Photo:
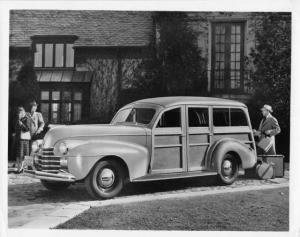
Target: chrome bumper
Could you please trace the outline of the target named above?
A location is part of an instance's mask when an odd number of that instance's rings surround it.
[[[37,170],[34,164],[34,157],[32,156],[25,156],[23,163],[23,171],[24,175],[34,178],[42,180],[56,181],[71,182],[75,182],[75,176],[63,170],[59,169],[55,170],[55,172],[54,173],[45,171]],[[46,161],[49,162],[53,162],[51,159],[50,161]],[[56,162],[57,162],[57,160],[53,161]]]
[[[34,178],[43,180],[56,181],[71,182],[75,182],[75,177],[71,174],[66,172],[52,173],[45,172],[41,171],[24,169],[23,173],[27,176]]]

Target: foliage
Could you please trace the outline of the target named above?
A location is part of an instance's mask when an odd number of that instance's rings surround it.
[[[281,139],[285,141],[289,141],[290,117],[290,90],[291,58],[291,14],[271,13],[267,13],[263,15],[261,23],[261,30],[257,32],[256,38],[257,43],[256,49],[251,51],[251,60],[254,62],[255,70],[252,77],[253,81],[254,96],[249,106],[251,110],[258,111],[263,104],[270,104],[273,108],[275,117],[279,120],[280,125],[282,129]],[[289,149],[288,143],[286,149]]]
[[[197,37],[194,31],[189,26],[184,13],[172,12],[174,13],[159,12],[155,17],[159,31],[158,37],[156,42],[152,42],[148,52],[148,57],[141,64],[136,77],[135,86],[143,97],[167,96],[174,95],[203,95],[206,91],[206,84],[205,69],[206,61],[201,57],[201,53],[197,45]]]
[[[16,108],[19,106],[23,106],[28,112],[28,105],[30,101],[34,100],[38,102],[39,99],[40,89],[37,82],[36,75],[30,63],[26,63],[20,70],[17,77],[17,81],[12,81],[10,82],[9,91],[9,121],[14,121],[15,117]]]
[[[10,106],[22,106],[26,107],[30,101],[34,100],[37,101],[39,100],[39,95],[40,89],[38,85],[36,75],[34,71],[32,66],[28,63],[23,66],[20,70],[17,77],[17,81],[15,82],[11,82],[10,87],[9,100]]]
[[[17,117],[16,114],[17,107],[23,106],[27,112],[29,110],[28,105],[32,100],[39,101],[40,88],[39,88],[34,70],[33,71],[32,63],[28,62],[29,63],[24,64],[20,70],[17,76],[17,81],[10,81],[9,88],[9,128],[8,132],[9,146],[9,159],[14,159],[14,153],[15,151],[14,146],[14,142],[12,138],[12,134],[14,131],[14,126]]]

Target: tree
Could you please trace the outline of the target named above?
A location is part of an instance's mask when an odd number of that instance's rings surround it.
[[[10,88],[9,99],[10,106],[24,106],[28,105],[29,102],[33,100],[38,101],[39,99],[40,89],[38,84],[37,81],[36,75],[31,64],[27,63],[21,68],[17,76],[17,81],[10,84]]]
[[[22,106],[28,111],[29,108],[27,107],[30,101],[34,100],[38,102],[39,101],[40,89],[38,85],[36,75],[30,62],[29,62],[22,66],[17,76],[17,81],[11,81],[9,87],[9,135],[8,133],[9,139],[9,147],[11,148],[12,144],[11,135],[14,130],[14,125],[16,121],[16,113],[17,107]],[[9,148],[9,157],[11,157],[13,152]]]
[[[145,59],[138,71],[137,78],[135,82],[135,86],[143,97],[165,96],[176,95],[204,95],[206,92],[207,85],[205,73],[206,61],[201,57],[201,53],[197,44],[197,37],[194,31],[189,27],[186,15],[185,13],[171,12],[160,12],[155,15],[155,20],[159,28],[159,36],[152,43],[148,52],[148,58]]]
[[[270,104],[274,109],[274,113],[278,120],[282,129],[282,133],[277,137],[281,146],[277,146],[279,151],[288,155],[289,149],[290,114],[290,84],[291,62],[291,14],[271,13],[267,13],[263,15],[261,23],[261,30],[257,32],[256,38],[257,42],[257,48],[252,50],[251,55],[255,68],[252,79],[253,79],[253,88],[255,92],[253,99],[250,104],[250,109],[253,110],[258,111],[263,104]]]

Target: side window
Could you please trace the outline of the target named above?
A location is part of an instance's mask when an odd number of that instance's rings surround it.
[[[208,109],[209,108],[189,108],[188,111],[189,123],[189,127],[207,127],[209,126]]]
[[[239,109],[232,109],[230,110],[231,120],[231,126],[248,126],[247,119],[245,114],[243,110]]]
[[[214,126],[220,127],[229,126],[229,109],[225,108],[214,108],[213,111],[213,122]]]
[[[158,128],[176,127],[181,127],[181,112],[180,108],[175,108],[177,109],[174,109],[164,112],[161,117],[157,125]]]

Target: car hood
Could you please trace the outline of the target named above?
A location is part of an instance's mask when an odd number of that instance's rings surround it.
[[[116,125],[107,124],[103,125],[64,125],[56,126],[47,132],[44,138],[44,147],[53,147],[56,142],[62,139],[79,137],[84,136],[82,137],[103,136],[107,136],[126,135],[130,136],[131,135],[146,135],[146,128],[140,126],[120,125]]]

